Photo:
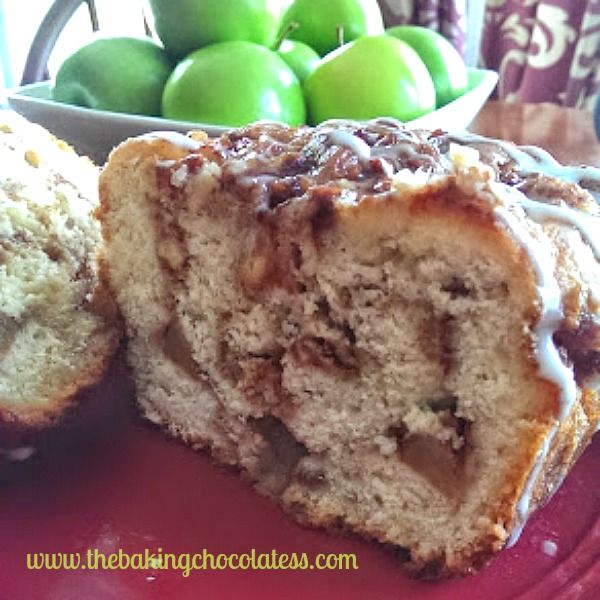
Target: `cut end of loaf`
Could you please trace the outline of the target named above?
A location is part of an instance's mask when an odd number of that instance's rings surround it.
[[[532,481],[532,473],[564,406],[561,387],[540,373],[536,347],[545,307],[540,300],[537,267],[507,221],[498,218],[495,209],[507,200],[493,188],[499,174],[473,150],[454,147],[440,133],[410,132],[386,121],[369,125],[327,124],[315,130],[258,125],[211,142],[158,137],[131,141],[115,151],[101,180],[102,216],[110,281],[127,323],[139,401],[147,416],[196,447],[207,447],[217,459],[243,468],[260,491],[278,499],[286,510],[310,524],[347,529],[409,551],[412,567],[444,573],[469,571],[502,547],[526,514],[518,514],[524,493],[531,495],[525,513],[547,497],[589,437],[597,419],[597,395],[582,384],[542,462],[554,465]],[[557,228],[530,223],[516,208],[511,208],[525,233],[556,257]],[[571,266],[572,281],[577,278],[580,314],[591,306],[591,285]],[[356,135],[370,148],[368,157],[357,152]],[[572,252],[588,256],[589,250],[580,238]],[[573,257],[567,248],[560,260]]]

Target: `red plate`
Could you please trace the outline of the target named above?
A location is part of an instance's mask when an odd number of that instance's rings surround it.
[[[489,566],[472,577],[439,582],[412,580],[392,554],[368,542],[336,536],[299,526],[280,511],[274,503],[255,494],[233,471],[214,466],[204,454],[194,452],[148,425],[129,410],[86,429],[84,434],[53,446],[0,481],[0,596],[1,600],[189,599],[345,599],[462,599],[600,599],[600,438],[595,439],[551,502],[530,521],[516,547],[501,552]],[[196,553],[205,548],[212,553],[270,552],[307,553],[312,558],[318,553],[356,553],[358,571],[197,571],[184,578],[178,570],[26,570],[26,554],[44,552],[83,552],[94,547],[105,553],[155,551],[160,547],[164,553]],[[115,380],[103,393],[115,401],[125,393]]]

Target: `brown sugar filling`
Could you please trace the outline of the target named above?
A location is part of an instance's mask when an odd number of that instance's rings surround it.
[[[290,352],[297,364],[306,367],[313,367],[325,370],[332,370],[350,375],[359,375],[359,365],[357,357],[351,347],[346,347],[340,344],[336,344],[321,337],[305,337],[296,341],[291,347]]]

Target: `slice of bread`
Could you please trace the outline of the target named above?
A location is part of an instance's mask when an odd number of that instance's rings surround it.
[[[68,145],[56,139],[45,130],[7,111],[0,111],[0,428],[4,433],[16,430],[36,430],[56,422],[77,399],[77,394],[98,381],[103,374],[118,344],[120,331],[115,305],[100,277],[97,259],[102,246],[100,227],[93,214],[98,204],[98,169],[88,160],[76,155]]]
[[[154,134],[131,140],[114,150],[100,183],[102,221],[110,283],[126,320],[139,401],[146,416],[197,448],[208,448],[219,461],[239,466],[262,492],[272,496],[300,520],[326,527],[342,527],[409,551],[411,566],[433,573],[465,572],[479,565],[516,536],[532,510],[551,495],[594,432],[600,418],[597,384],[600,369],[598,232],[600,221],[593,189],[600,180],[597,170],[564,169],[540,152],[473,137],[453,138],[440,132],[412,132],[389,120],[369,123],[329,122],[314,129],[260,123],[211,141],[203,135]]]

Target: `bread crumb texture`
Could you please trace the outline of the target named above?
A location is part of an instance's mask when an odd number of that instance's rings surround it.
[[[0,420],[9,425],[35,427],[46,424],[59,416],[78,390],[93,383],[101,374],[117,342],[118,328],[106,322],[111,303],[99,284],[97,254],[101,246],[100,228],[92,213],[98,206],[97,184],[99,172],[90,161],[75,154],[72,149],[40,127],[3,110],[0,114]]]

